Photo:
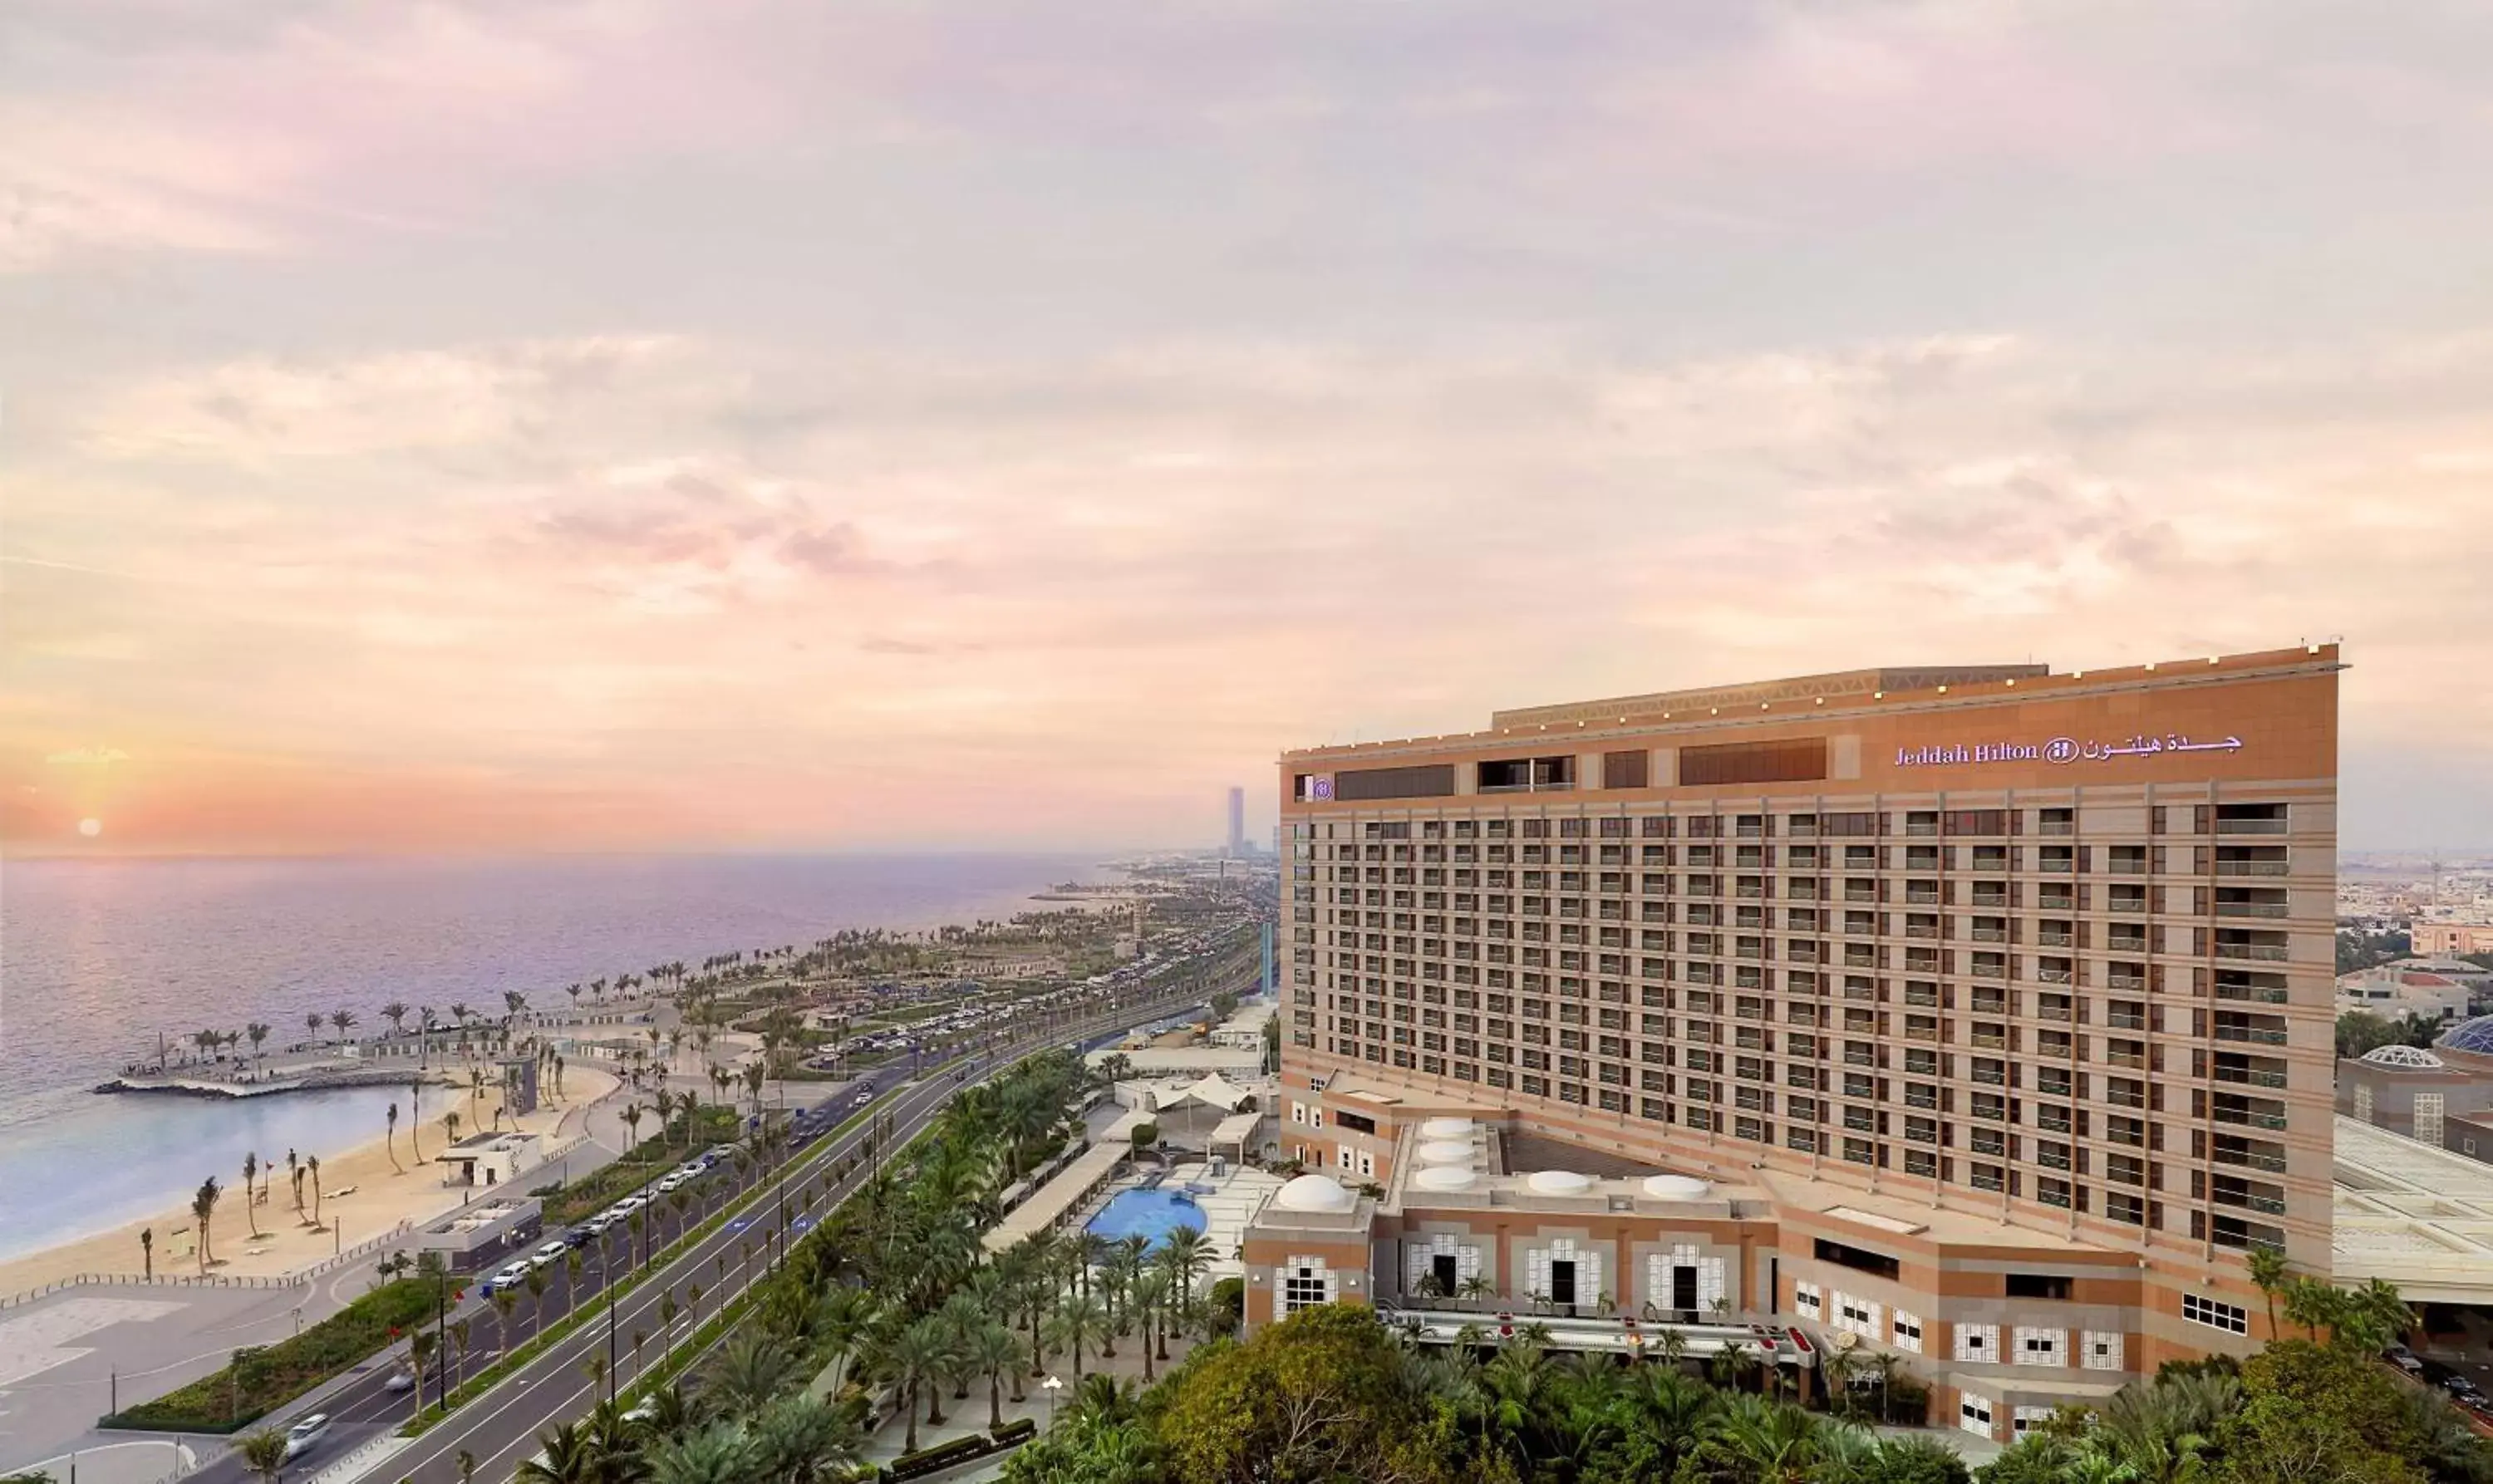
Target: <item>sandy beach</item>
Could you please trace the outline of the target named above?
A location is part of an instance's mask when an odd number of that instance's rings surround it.
[[[304,1180],[305,1214],[297,1214],[282,1152],[276,1170],[261,1172],[262,1188],[248,1215],[243,1202],[240,1169],[197,1171],[199,1179],[213,1173],[225,1190],[211,1225],[212,1274],[226,1276],[280,1276],[315,1265],[341,1249],[357,1246],[404,1223],[411,1228],[463,1202],[473,1191],[441,1183],[446,1169],[433,1160],[451,1142],[443,1119],[456,1111],[463,1137],[492,1128],[500,1091],[489,1082],[481,1097],[448,1083],[427,1089],[425,1121],[414,1136],[427,1160],[418,1165],[410,1153],[409,1128],[339,1150],[300,1149],[320,1159],[320,1214],[324,1230],[310,1230],[311,1180]],[[0,1295],[14,1294],[82,1274],[140,1274],[144,1263],[139,1232],[153,1228],[156,1274],[195,1276],[201,1271],[190,1201],[195,1185],[168,1194],[161,1214],[0,1262]],[[580,1133],[586,1108],[617,1085],[613,1075],[575,1063],[564,1070],[565,1096],[519,1121],[525,1130],[558,1141]]]

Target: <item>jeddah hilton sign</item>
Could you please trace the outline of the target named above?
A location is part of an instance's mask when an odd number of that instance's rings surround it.
[[[2238,753],[2245,745],[2240,737],[2230,735],[2221,740],[2201,742],[2177,733],[2163,736],[2139,735],[2115,744],[2058,735],[2041,743],[1987,742],[1968,744],[1938,744],[1898,749],[1894,764],[1901,768],[2013,762],[2044,762],[2059,764],[2151,757],[2164,754]]]

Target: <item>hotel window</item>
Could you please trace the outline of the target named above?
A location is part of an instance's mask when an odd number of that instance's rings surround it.
[[[2118,1331],[2084,1331],[2081,1350],[2083,1367],[2088,1370],[2119,1371],[2124,1369],[2123,1353],[2124,1336]]]
[[[1292,1256],[1282,1273],[1281,1313],[1286,1316],[1313,1306],[1334,1301],[1336,1277],[1330,1273],[1322,1257]]]
[[[1835,1328],[1874,1340],[1879,1338],[1880,1319],[1880,1306],[1861,1298],[1838,1291],[1833,1294],[1835,1316],[1831,1322]]]
[[[1822,1320],[1822,1306],[1820,1291],[1817,1284],[1805,1282],[1795,1282],[1795,1304],[1799,1312],[1813,1320]]]
[[[1955,1327],[1955,1359],[1960,1362],[1980,1363],[1996,1363],[1998,1358],[1998,1326],[1995,1324],[1973,1323],[1958,1323]]]
[[[2061,1329],[2020,1326],[2015,1330],[2015,1363],[2021,1365],[2057,1367],[2066,1365],[2066,1331]]]
[[[1896,1348],[1920,1354],[1922,1347],[1922,1326],[1918,1316],[1898,1310],[1892,1317],[1893,1342]]]
[[[1961,1430],[1988,1439],[1993,1436],[1992,1419],[1992,1401],[1972,1392],[1964,1392],[1961,1398]]]
[[[2240,1307],[2224,1303],[2193,1293],[2185,1293],[2182,1297],[2182,1316],[2187,1321],[2239,1335],[2247,1334],[2247,1311]]]

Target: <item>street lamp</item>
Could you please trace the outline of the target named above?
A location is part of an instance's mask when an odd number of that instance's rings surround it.
[[[1042,1389],[1046,1391],[1049,1405],[1048,1415],[1050,1429],[1052,1430],[1054,1414],[1058,1394],[1063,1388],[1064,1383],[1057,1376],[1050,1374],[1042,1383]]]

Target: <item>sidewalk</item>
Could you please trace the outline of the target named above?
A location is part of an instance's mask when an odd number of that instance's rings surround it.
[[[1013,1377],[1005,1375],[1002,1418],[1006,1425],[1026,1417],[1037,1422],[1042,1433],[1052,1424],[1054,1414],[1070,1409],[1079,1384],[1067,1353],[1049,1356],[1049,1376],[1063,1383],[1052,1404],[1044,1380],[1028,1378],[1026,1361],[1022,1368],[1025,1399],[1017,1404],[1011,1399]],[[989,1391],[984,1378],[974,1381],[967,1398],[954,1399],[946,1386],[943,1398],[944,1423],[931,1425],[925,1420],[928,1398],[921,1393],[916,1403],[918,1449],[989,1431]],[[1142,1335],[1138,1331],[1116,1341],[1117,1354],[1112,1360],[1086,1351],[1083,1376],[1111,1375],[1141,1384],[1143,1369],[1141,1354]],[[860,1461],[878,1467],[887,1466],[905,1451],[907,1420],[895,1410],[868,1439]],[[1168,1343],[1169,1361],[1154,1361],[1155,1379],[1182,1361],[1196,1341],[1173,1338]],[[1004,1454],[987,1461],[987,1469],[962,1476],[976,1478],[1001,1468]],[[1027,1330],[1016,1330],[1027,1344]]]

